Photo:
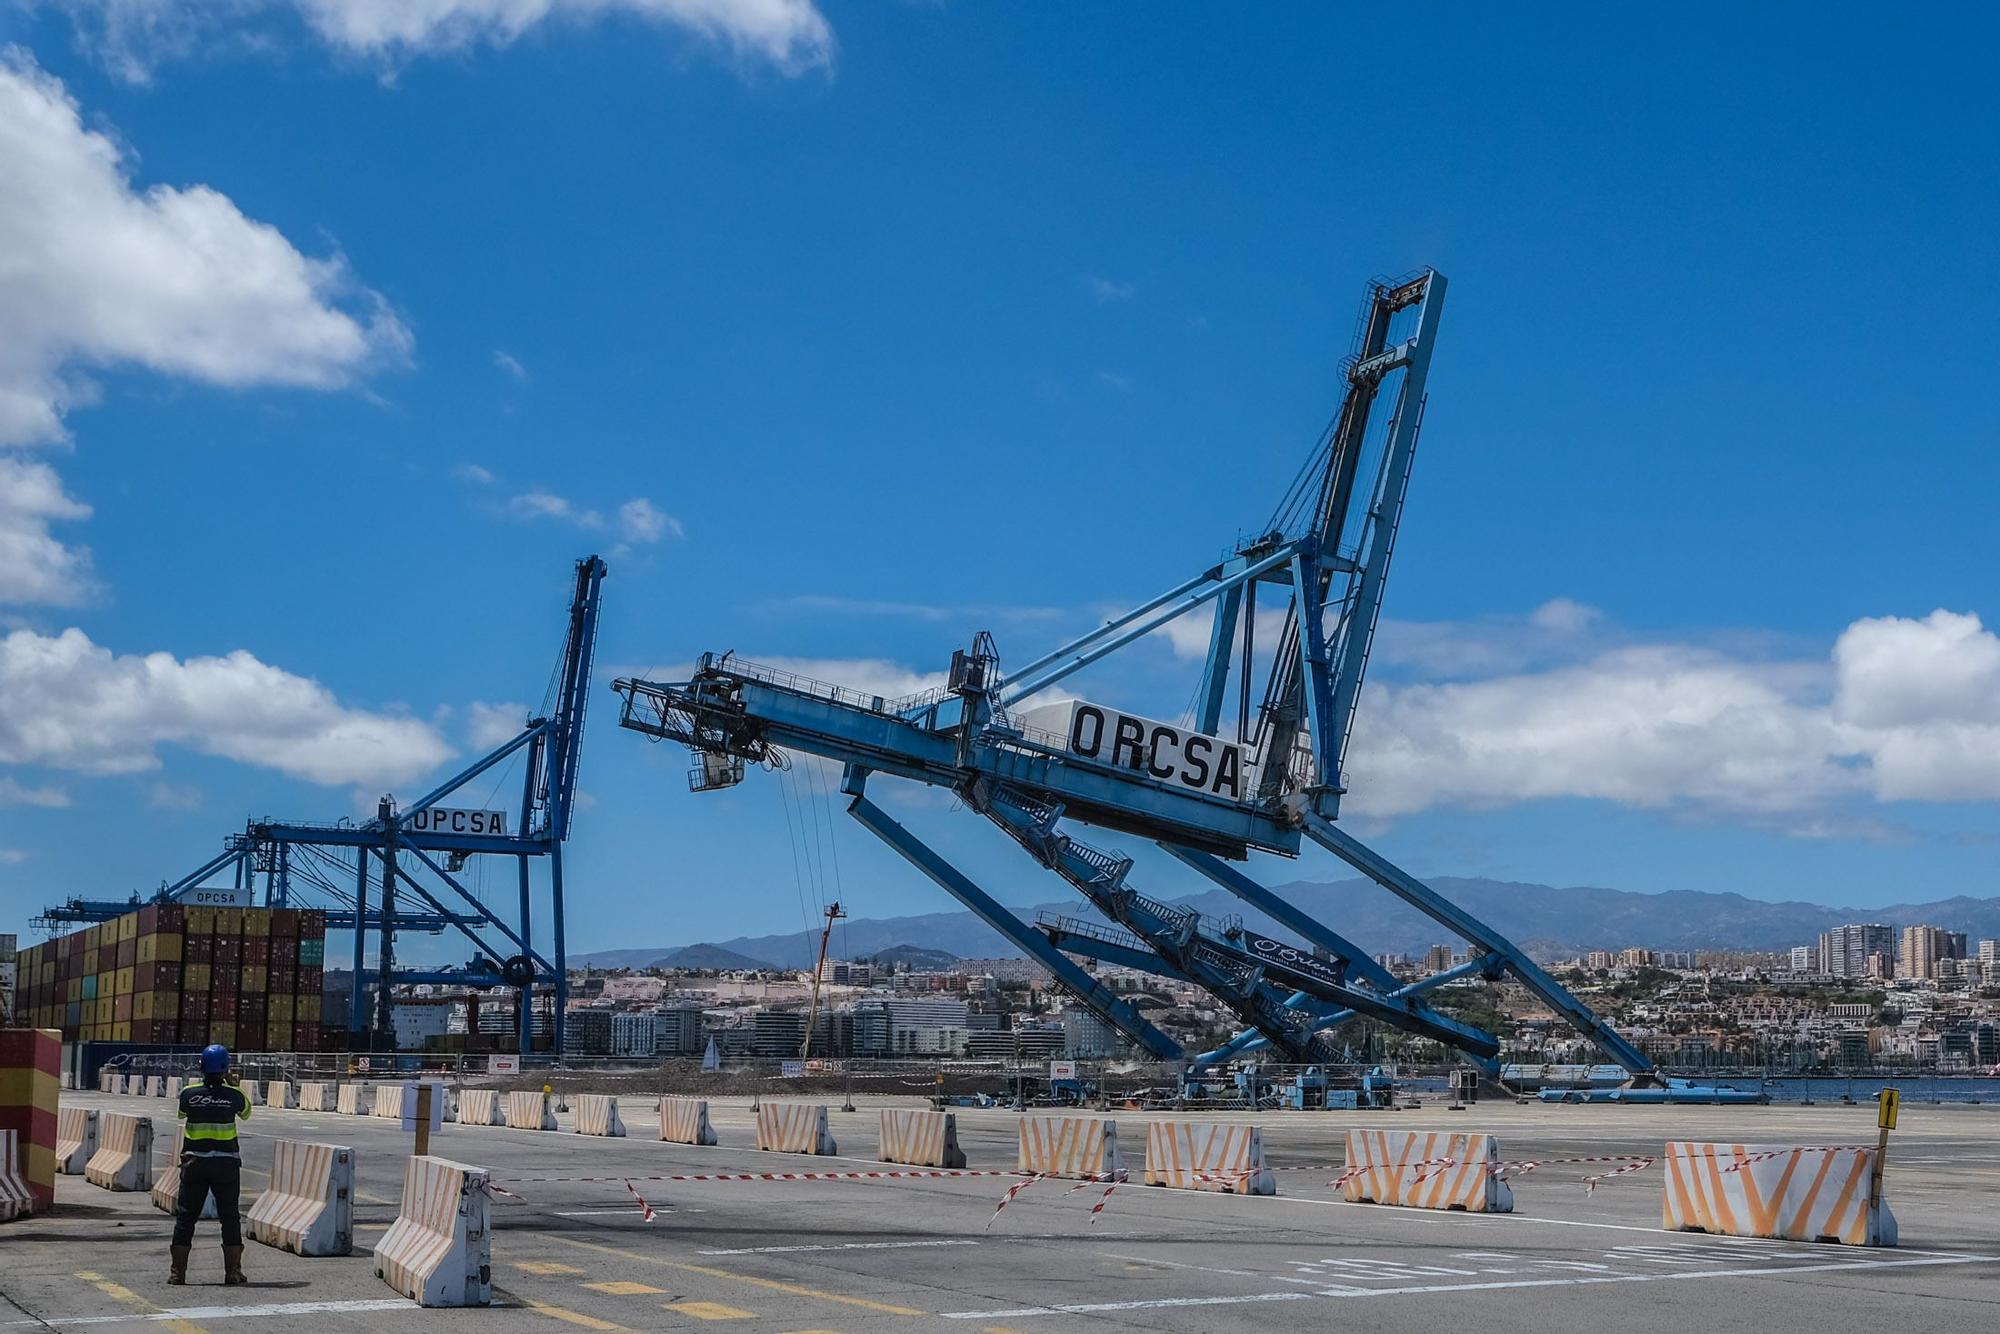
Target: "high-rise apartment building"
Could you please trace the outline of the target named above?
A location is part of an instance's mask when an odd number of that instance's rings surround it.
[[[1819,952],[1822,971],[1839,978],[1864,978],[1871,975],[1871,960],[1878,956],[1892,962],[1896,956],[1896,942],[1894,928],[1880,923],[1842,925],[1822,934],[1819,941]]]
[[[1938,976],[1939,961],[1953,957],[1950,933],[1931,925],[1914,925],[1903,928],[1898,945],[1896,975],[1902,978],[1934,981]]]

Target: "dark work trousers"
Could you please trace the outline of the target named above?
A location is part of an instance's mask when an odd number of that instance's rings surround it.
[[[239,1206],[241,1165],[239,1157],[184,1156],[172,1245],[190,1246],[206,1197],[214,1194],[224,1247],[240,1247],[242,1242]]]

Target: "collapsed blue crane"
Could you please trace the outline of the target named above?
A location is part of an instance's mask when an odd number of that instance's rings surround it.
[[[955,654],[945,686],[895,701],[708,654],[686,683],[619,680],[625,728],[687,744],[699,758],[690,783],[698,790],[740,782],[746,762],[777,763],[786,748],[840,762],[851,815],[1145,1049],[1167,1060],[1187,1054],[1069,958],[1073,954],[1135,965],[1201,985],[1248,1026],[1224,1047],[1192,1057],[1198,1067],[1268,1046],[1297,1061],[1334,1059],[1330,1030],[1359,1015],[1438,1041],[1495,1072],[1500,1039],[1433,1008],[1425,997],[1459,978],[1511,976],[1638,1078],[1656,1078],[1652,1062],[1500,934],[1337,826],[1345,757],[1408,486],[1446,283],[1429,269],[1405,281],[1371,283],[1337,416],[1264,529],[1218,564],[1020,669],[1004,674],[990,634]],[[1472,945],[1469,961],[1405,986],[1345,937],[1229,864],[1260,852],[1295,858],[1309,838]],[[876,773],[951,789],[1079,891],[1118,931],[1023,923],[867,796]],[[1191,718],[1166,724],[1079,700],[1036,706],[1030,701],[1129,644],[1205,607],[1213,618]],[[1302,948],[1147,897],[1128,883],[1132,859],[1086,846],[1060,827],[1065,820],[1143,837],[1303,940]],[[1274,633],[1260,628],[1259,596],[1283,603]]]
[[[594,554],[577,561],[565,640],[553,687],[553,708],[526,720],[518,733],[415,801],[400,807],[385,795],[373,820],[315,823],[252,819],[214,858],[151,896],[149,901],[250,903],[260,874],[267,906],[291,906],[294,878],[305,880],[334,904],[326,916],[329,929],[352,929],[354,983],[347,1028],[357,1042],[371,1033],[362,980],[367,936],[372,929],[379,937],[374,1038],[392,1039],[391,990],[394,983],[433,983],[517,989],[520,1051],[531,1051],[534,988],[553,989],[555,1052],[562,1055],[568,994],[562,849],[570,828],[606,563]],[[459,931],[476,951],[467,969],[396,971],[396,933]],[[507,829],[507,812],[446,804],[475,780],[521,755],[527,759],[513,833]],[[491,855],[516,860],[519,914],[511,921],[467,887],[462,876],[471,857]],[[103,921],[141,907],[137,895],[128,903],[76,899],[45,910],[39,922]],[[547,953],[535,944],[531,860],[548,858],[552,937]],[[218,890],[209,881],[227,872],[234,883]],[[495,931],[507,944],[497,947],[481,933]]]

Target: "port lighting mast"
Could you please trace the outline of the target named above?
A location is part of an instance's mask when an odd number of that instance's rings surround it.
[[[1296,1062],[1338,1058],[1327,1030],[1360,1015],[1445,1044],[1491,1072],[1498,1070],[1499,1039],[1430,1006],[1428,994],[1460,978],[1512,976],[1637,1077],[1655,1077],[1649,1060],[1499,933],[1337,826],[1346,752],[1409,482],[1446,283],[1431,271],[1370,284],[1338,414],[1265,527],[1221,561],[1082,637],[1005,673],[990,634],[954,654],[946,686],[896,701],[709,654],[686,683],[619,680],[624,727],[689,745],[698,757],[695,788],[739,782],[746,762],[776,762],[777,751],[795,749],[841,762],[852,816],[1054,974],[1058,981],[1156,1056],[1178,1060],[1187,1054],[1073,963],[1071,953],[1135,966],[1198,983],[1245,1021],[1243,1034],[1192,1061],[1199,1067],[1267,1046]],[[1235,866],[1257,852],[1295,858],[1309,838],[1472,945],[1468,962],[1405,985],[1339,932],[1295,907]],[[1113,928],[1062,918],[1031,929],[870,799],[866,785],[877,774],[950,788],[1088,900]],[[1172,621],[1202,610],[1212,619],[1192,716],[1171,725],[1084,703],[1036,707],[1036,697]],[[1080,843],[1064,823],[1095,826],[1147,839],[1297,937],[1295,944],[1145,896],[1129,883],[1132,859]]]

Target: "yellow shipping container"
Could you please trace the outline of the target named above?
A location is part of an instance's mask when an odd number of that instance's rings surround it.
[[[125,967],[117,970],[115,974],[113,989],[113,994],[119,996],[131,994],[134,990],[136,969],[132,967]]]
[[[243,910],[242,934],[249,937],[266,937],[270,934],[272,914],[269,908],[250,908]]]
[[[136,940],[138,934],[138,916],[136,912],[118,918],[116,922],[116,940],[120,942],[131,940]]]
[[[65,1003],[78,1003],[81,999],[81,989],[82,981],[81,977],[71,977],[65,981]]]
[[[92,974],[99,972],[99,950],[93,946],[84,950],[82,972]]]
[[[190,906],[186,912],[186,934],[200,935],[213,934],[213,909],[205,906]]]
[[[279,993],[268,996],[267,1018],[270,1023],[291,1023],[296,1015],[296,999],[291,995]]]
[[[85,952],[94,950],[99,946],[100,927],[94,923],[83,931]]]
[[[318,995],[299,995],[295,1011],[295,1021],[317,1025],[322,1021],[322,997]]]
[[[187,993],[196,995],[205,994],[210,990],[212,979],[212,964],[188,964],[184,969],[184,989]]]
[[[240,992],[246,998],[262,996],[268,991],[268,968],[263,965],[246,965],[241,970]]]
[[[112,1024],[111,1041],[131,1041],[131,1024],[126,1022]]]
[[[272,1023],[267,1028],[267,1047],[273,1051],[285,1051],[290,1049],[293,1041],[293,1025],[289,1023]]]
[[[236,1026],[234,1021],[223,1021],[209,1024],[208,1042],[234,1047]]]
[[[184,958],[184,938],[179,932],[157,934],[156,938],[157,961],[168,962],[178,962]]]

